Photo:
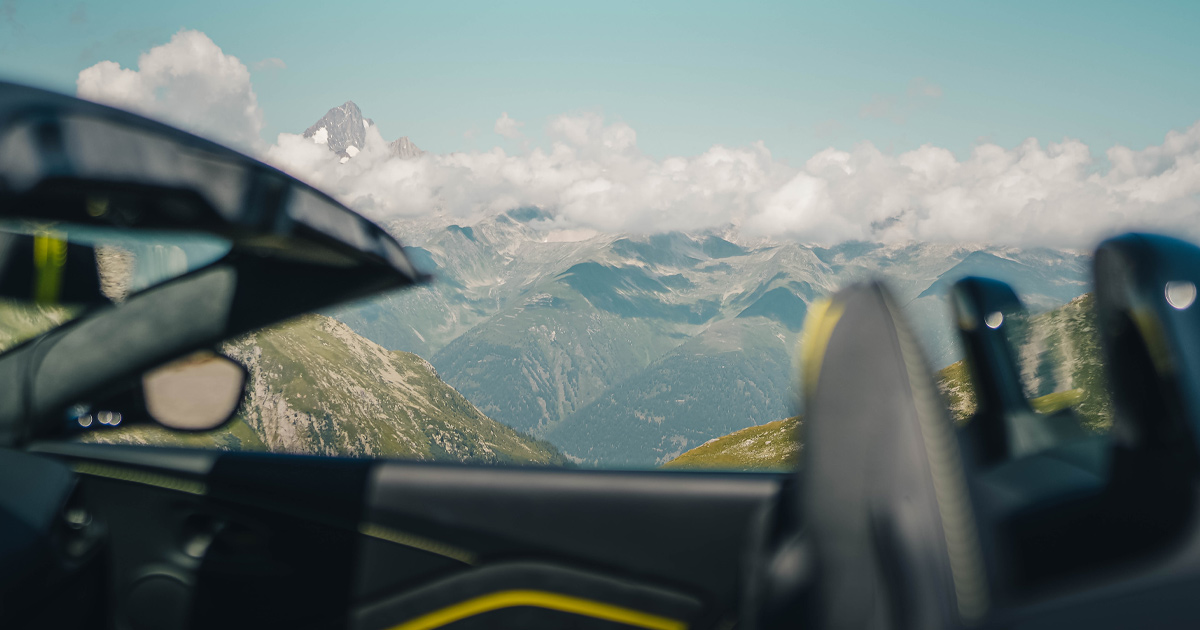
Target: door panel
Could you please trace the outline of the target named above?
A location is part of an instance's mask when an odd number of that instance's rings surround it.
[[[373,629],[454,627],[705,628],[735,620],[743,581],[745,555],[781,492],[783,475],[592,471],[474,467],[249,453],[217,453],[103,445],[42,443],[33,450],[68,460],[80,475],[82,492],[112,533],[114,560],[109,585],[119,628],[177,627],[168,615],[147,615],[147,600],[175,601],[166,609],[192,611],[192,627],[316,626]]]

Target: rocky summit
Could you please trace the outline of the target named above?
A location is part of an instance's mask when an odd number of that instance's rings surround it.
[[[361,110],[353,101],[347,101],[342,105],[331,109],[319,120],[303,132],[303,137],[312,139],[315,143],[327,145],[330,150],[342,157],[344,161],[354,157],[365,148],[367,130],[375,124],[373,120],[363,117]],[[417,157],[424,153],[405,135],[388,144],[389,154],[402,159],[407,159]]]
[[[365,146],[366,130],[374,121],[364,118],[358,106],[353,101],[348,101],[342,105],[331,109],[320,119],[304,131],[304,137],[313,139],[315,143],[327,145],[331,151],[345,157],[352,157]]]

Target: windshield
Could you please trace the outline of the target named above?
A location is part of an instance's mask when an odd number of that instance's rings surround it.
[[[817,247],[793,243],[739,243],[713,235],[594,235],[578,241],[550,241],[525,213],[511,212],[470,227],[451,226],[412,240],[407,252],[422,269],[437,276],[433,283],[302,316],[225,342],[220,350],[246,366],[250,376],[244,403],[233,423],[211,434],[184,435],[149,426],[89,435],[90,440],[492,464],[543,464],[609,468],[786,470],[799,461],[799,405],[794,357],[810,304],[835,287],[874,276],[892,277],[900,301],[922,337],[957,419],[964,423],[975,410],[974,395],[943,286],[969,272],[978,273],[977,258],[998,261],[991,274],[1010,281],[1043,310],[1013,339],[1035,408],[1048,413],[1078,403],[1091,430],[1104,431],[1111,424],[1082,255],[936,245]],[[1062,284],[1048,291],[1037,284],[1049,255]],[[894,269],[903,257],[903,276]]]
[[[897,7],[753,3],[745,7],[678,3],[506,11],[483,2],[457,9],[382,3],[330,13],[324,5],[279,12],[271,26],[220,27],[185,9],[145,8],[137,41],[122,40],[122,10],[113,8],[85,43],[67,45],[68,8],[21,8],[30,26],[15,35],[26,62],[0,57],[0,72],[148,116],[236,148],[316,187],[393,234],[431,283],[311,312],[223,342],[220,349],[249,373],[244,403],[231,425],[210,434],[184,435],[146,426],[86,435],[89,440],[422,460],[647,469],[787,470],[803,459],[804,406],[796,358],[807,317],[830,294],[853,283],[882,278],[917,335],[952,417],[965,426],[981,409],[949,293],[963,277],[985,277],[1009,283],[1029,314],[1004,326],[1024,399],[1037,414],[1069,410],[1088,435],[1105,435],[1113,417],[1093,308],[1092,252],[1102,239],[1134,229],[1200,240],[1200,91],[1187,80],[1200,60],[1197,7],[1120,7],[1083,25],[1076,9],[934,3],[921,12]],[[112,241],[70,231],[65,238],[135,262],[121,291],[136,291],[206,264],[228,250],[192,242]],[[9,347],[85,312],[78,307],[29,301],[0,304],[0,345]]]

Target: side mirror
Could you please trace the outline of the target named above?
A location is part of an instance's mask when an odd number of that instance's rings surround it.
[[[234,360],[210,351],[201,351],[151,370],[143,375],[142,386],[146,411],[151,418],[170,429],[184,431],[206,431],[220,427],[234,416],[242,400],[247,376],[245,368]]]

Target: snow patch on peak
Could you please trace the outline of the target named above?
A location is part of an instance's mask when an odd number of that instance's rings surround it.
[[[321,126],[312,136],[314,143],[324,145],[328,144],[328,132],[327,128]]]
[[[352,145],[351,146],[347,146],[345,150],[349,157],[353,158],[359,153],[359,149]]]

